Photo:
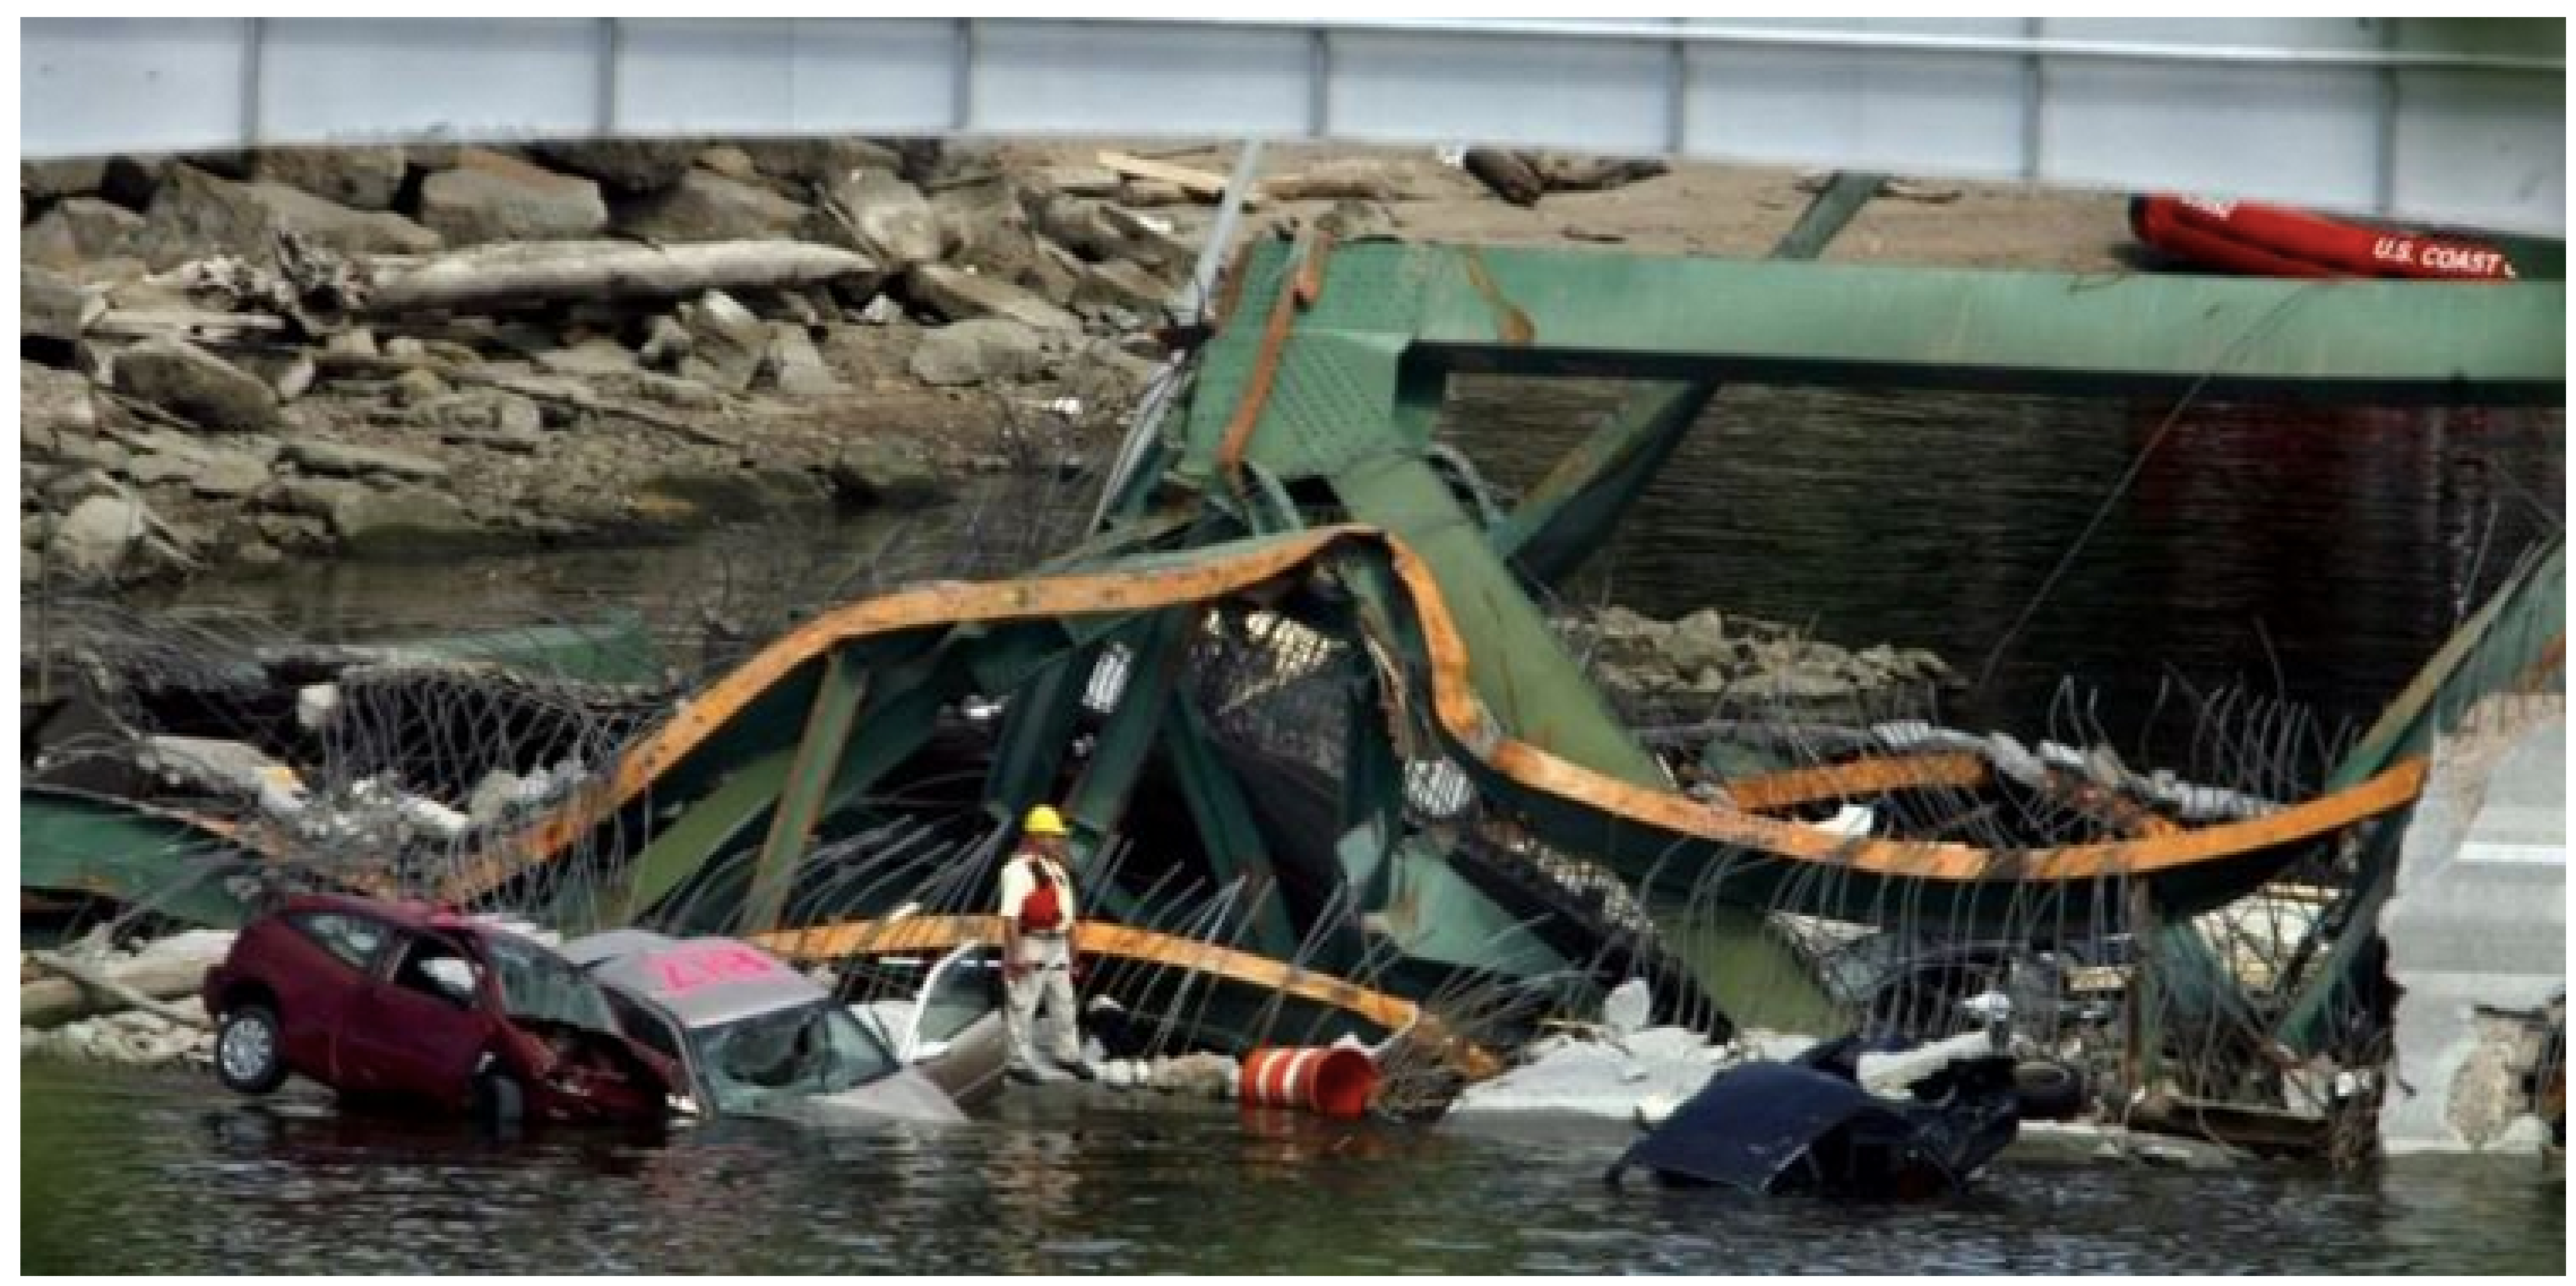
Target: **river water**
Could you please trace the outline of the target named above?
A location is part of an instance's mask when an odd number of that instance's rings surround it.
[[[1217,1105],[1018,1102],[975,1124],[826,1133],[736,1122],[679,1129],[666,1137],[564,1132],[501,1141],[464,1127],[347,1119],[315,1099],[247,1103],[188,1073],[91,1072],[25,1064],[20,1265],[25,1272],[948,1273],[964,1272],[1441,1273],[2559,1273],[2565,1265],[2564,1176],[2533,1163],[2417,1164],[2352,1179],[2258,1169],[2202,1174],[2002,1159],[1970,1195],[1920,1206],[1851,1206],[1660,1190],[1636,1179],[1612,1192],[1598,1178],[1623,1142],[1620,1127],[1576,1122],[1423,1129],[1241,1114]]]
[[[820,1135],[726,1125],[649,1138],[561,1135],[517,1141],[344,1118],[317,1101],[253,1107],[191,1076],[91,1072],[25,1065],[21,1266],[36,1271],[1191,1271],[2560,1272],[2565,1260],[2564,1179],[2516,1164],[2414,1165],[2351,1179],[2264,1169],[2204,1175],[2004,1161],[1971,1197],[1915,1209],[1859,1208],[1603,1189],[1596,1178],[1623,1138],[1618,1128],[1411,1129],[1027,1104],[961,1129]],[[2558,412],[2296,412],[2203,407],[2166,423],[2168,409],[2102,400],[1729,391],[1575,592],[1671,616],[1705,605],[1798,622],[1834,642],[1929,646],[1984,683],[1960,697],[1956,718],[2042,735],[2061,679],[2095,690],[2105,728],[2137,727],[2167,676],[2281,695],[2365,724],[2528,541],[2564,523],[2564,424]],[[865,565],[883,523],[711,536],[676,548],[599,550],[399,568],[331,567],[191,587],[171,603],[258,612],[299,636],[368,635],[639,608],[679,632],[762,582],[816,594]],[[1499,483],[1524,487],[1610,403],[1598,385],[1472,382],[1452,406],[1453,431]]]

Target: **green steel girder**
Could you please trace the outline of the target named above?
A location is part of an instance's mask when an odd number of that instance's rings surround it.
[[[759,854],[743,923],[750,930],[776,928],[812,836],[813,829],[848,746],[855,716],[868,687],[868,677],[845,649],[834,649],[826,658],[817,691]]]
[[[1987,272],[1371,242],[1341,247],[1329,256],[1320,293],[1287,338],[1245,455],[1289,482],[1334,474],[1365,454],[1424,446],[1423,383],[1451,370],[2015,391],[2269,397],[2390,403],[2431,401],[2557,404],[2564,399],[2564,284],[2264,280],[2208,277]],[[1285,244],[1257,247],[1233,324],[1209,345],[1173,472],[1204,488],[1224,436],[1264,357],[1263,318],[1284,286]]]
[[[1397,752],[1380,682],[1373,666],[1359,665],[1347,694],[1340,815],[1343,833],[1335,848],[1362,913],[1386,905],[1389,879],[1388,861],[1403,831],[1404,768]]]
[[[985,809],[998,822],[1014,828],[1032,805],[1054,801],[1056,781],[1082,708],[1083,692],[1098,659],[1097,646],[1086,646],[1056,657],[1011,693],[985,787]]]
[[[1358,460],[1332,477],[1332,485],[1355,517],[1384,527],[1405,539],[1434,571],[1466,636],[1476,642],[1468,662],[1474,688],[1497,720],[1521,738],[1575,762],[1640,786],[1664,786],[1668,779],[1657,761],[1639,746],[1496,553],[1484,532],[1422,456],[1385,452]]]
[[[1069,820],[1079,832],[1096,839],[1119,831],[1128,803],[1165,720],[1184,657],[1183,643],[1202,618],[1202,609],[1192,606],[1164,610],[1144,618],[1126,642],[1129,648],[1126,678],[1117,704],[1099,732],[1086,767],[1065,801]]]
[[[1186,697],[1172,701],[1162,727],[1165,752],[1191,813],[1213,872],[1220,885],[1240,881],[1248,899],[1248,948],[1279,959],[1289,959],[1297,952],[1298,938],[1290,924],[1274,866],[1243,789],[1217,753],[1200,712]]]
[[[127,801],[56,788],[25,785],[20,790],[19,850],[22,888],[99,896],[186,922],[219,927],[239,927],[251,917],[251,908],[225,884],[225,876],[248,870],[257,860],[228,838],[186,817]]]
[[[714,858],[742,847],[755,827],[770,814],[789,776],[796,752],[794,744],[784,744],[736,764],[711,792],[688,803],[674,820],[660,829],[625,868],[620,889],[613,888],[596,903],[600,909],[618,906],[621,918],[608,923],[633,923]]]

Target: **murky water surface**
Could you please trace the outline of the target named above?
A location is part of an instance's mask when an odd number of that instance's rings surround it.
[[[319,1100],[243,1102],[200,1076],[81,1070],[25,1064],[21,1267],[28,1272],[670,1272],[674,1273],[1081,1272],[2228,1273],[2559,1273],[2565,1264],[2564,1178],[2530,1165],[2418,1166],[2352,1179],[2257,1170],[2205,1175],[2003,1160],[1971,1196],[1922,1206],[1846,1206],[1604,1186],[1598,1178],[1623,1141],[1615,1125],[1352,1127],[1155,1100],[1157,1109],[1020,1102],[970,1125],[830,1133],[737,1123],[642,1136],[567,1132],[502,1141],[463,1127],[345,1117]]]

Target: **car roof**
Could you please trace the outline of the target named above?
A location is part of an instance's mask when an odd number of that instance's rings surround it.
[[[760,1014],[830,1000],[830,993],[781,960],[742,940],[709,936],[677,941],[638,931],[633,934],[602,934],[576,942],[589,973],[603,984],[649,1001],[692,1030],[717,1025]],[[603,948],[626,947],[602,956]]]
[[[326,911],[366,915],[406,929],[458,933],[482,933],[500,931],[497,926],[479,922],[455,910],[423,902],[387,900],[335,894],[300,894],[287,898],[279,913]]]

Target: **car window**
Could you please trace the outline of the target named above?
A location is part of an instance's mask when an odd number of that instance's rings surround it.
[[[939,969],[921,999],[916,1038],[923,1043],[953,1039],[998,1004],[999,949],[988,946],[960,954]]]
[[[628,1035],[663,1056],[678,1061],[683,1057],[672,1028],[660,1015],[612,989],[602,988],[620,1028]]]
[[[362,972],[368,971],[390,935],[386,925],[365,917],[338,912],[302,912],[285,917],[292,927],[352,968]]]
[[[691,1033],[698,1048],[700,1071],[719,1112],[746,1113],[778,1101],[848,1089],[882,1078],[896,1070],[894,1057],[884,1044],[865,1031],[844,1008],[828,1000],[759,1015]]]
[[[393,976],[394,985],[416,991],[460,1008],[474,1008],[481,969],[457,944],[436,936],[412,936],[405,942],[403,957]]]
[[[485,939],[486,948],[497,973],[505,1010],[512,1018],[564,1024],[595,1031],[614,1033],[619,1030],[601,986],[568,961],[528,941],[495,934]]]

